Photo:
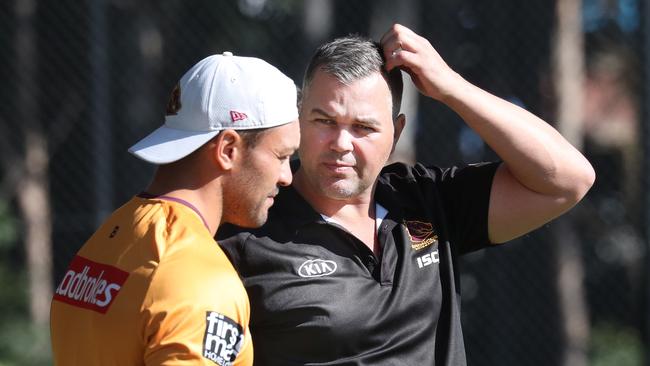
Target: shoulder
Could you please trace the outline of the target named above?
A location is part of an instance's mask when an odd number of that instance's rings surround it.
[[[444,168],[433,166],[428,166],[418,163],[414,165],[410,165],[402,163],[393,163],[383,168],[378,179],[378,189],[381,191],[389,190],[394,194],[410,196],[414,195],[419,196],[420,192],[430,192],[436,189],[437,185],[444,181],[456,167]]]
[[[451,168],[442,168],[435,166],[426,166],[420,163],[413,165],[398,162],[385,166],[381,171],[379,179],[385,182],[410,181],[416,181],[421,179],[438,180]]]
[[[205,296],[209,299],[213,297],[201,293],[204,287],[218,286],[223,289],[237,288],[242,285],[234,268],[222,250],[212,237],[205,235],[188,235],[182,239],[178,238],[176,242],[169,244],[167,253],[161,259],[159,264],[154,273],[153,282],[163,287],[169,285],[174,288],[167,296],[184,296],[184,292],[191,296]]]
[[[206,358],[212,360],[220,357],[231,362],[240,357],[250,358],[250,343],[250,336],[248,332],[250,313],[249,300],[240,278],[219,247],[212,240],[211,249],[187,247],[165,256],[154,272],[143,306],[145,337],[150,342],[148,348],[152,353],[146,358],[156,364],[179,352],[186,353],[189,348],[193,360],[198,364],[207,363]]]
[[[415,182],[422,182],[443,183],[466,177],[475,177],[481,175],[493,175],[500,162],[484,162],[473,164],[462,164],[446,167],[442,167],[431,165],[425,165],[421,163],[416,163],[415,166],[397,162],[389,165],[383,168],[380,174],[379,181],[384,184],[391,184]]]
[[[452,200],[458,196],[482,186],[489,187],[498,163],[485,163],[466,165],[459,165],[447,167],[429,166],[419,163],[412,165],[401,163],[395,163],[384,167],[379,176],[376,193],[381,202],[409,207],[419,207],[446,200]]]
[[[244,327],[247,326],[249,309],[248,297],[238,274],[222,250],[214,240],[205,240],[191,245],[183,246],[169,253],[162,259],[152,274],[151,281],[145,298],[144,309],[153,316],[157,314],[178,314],[180,322],[185,315],[202,322],[205,317],[206,313],[212,312],[220,314],[236,322]],[[174,317],[169,319],[174,324]]]
[[[217,354],[216,344],[223,343],[232,355],[236,355],[248,327],[250,308],[248,298],[240,278],[224,253],[204,227],[182,229],[183,219],[176,222],[172,220],[169,228],[170,232],[161,247],[165,248],[164,254],[151,273],[150,281],[141,310],[151,353],[148,360],[163,360],[180,347],[204,352],[191,355],[200,360],[207,356],[205,350]],[[215,333],[217,328],[229,329],[230,335]]]

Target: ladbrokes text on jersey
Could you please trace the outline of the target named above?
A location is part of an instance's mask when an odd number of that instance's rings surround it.
[[[101,313],[105,313],[128,277],[129,273],[121,270],[115,267],[95,262],[83,257],[77,255],[73,259],[67,271],[58,287],[54,295],[54,300],[62,301],[71,305],[81,307]]]

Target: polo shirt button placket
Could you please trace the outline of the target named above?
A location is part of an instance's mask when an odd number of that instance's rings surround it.
[[[373,273],[377,264],[377,263],[373,255],[371,254],[369,254],[366,259],[366,263],[365,264],[367,269],[368,269],[371,274]]]

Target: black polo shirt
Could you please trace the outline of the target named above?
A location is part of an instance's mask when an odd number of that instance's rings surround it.
[[[488,246],[487,216],[491,183],[498,163],[446,169],[397,163],[384,168],[377,183],[375,200],[388,211],[377,232],[382,251],[381,258],[376,258],[370,249],[342,227],[325,221],[292,187],[283,188],[270,212],[268,222],[261,228],[253,231],[224,226],[218,233],[219,242],[241,275],[251,301],[251,323],[256,365],[464,365],[466,361],[460,321],[460,294],[456,256]]]

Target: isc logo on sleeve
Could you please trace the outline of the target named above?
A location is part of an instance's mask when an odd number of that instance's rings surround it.
[[[440,263],[439,252],[437,248],[430,253],[417,257],[416,260],[419,268],[422,268],[430,265],[436,263]]]
[[[244,337],[243,331],[241,326],[231,319],[217,312],[208,311],[206,314],[206,329],[204,339],[203,352],[203,356],[211,360],[218,365],[223,366],[229,366],[233,364],[243,345]]]

